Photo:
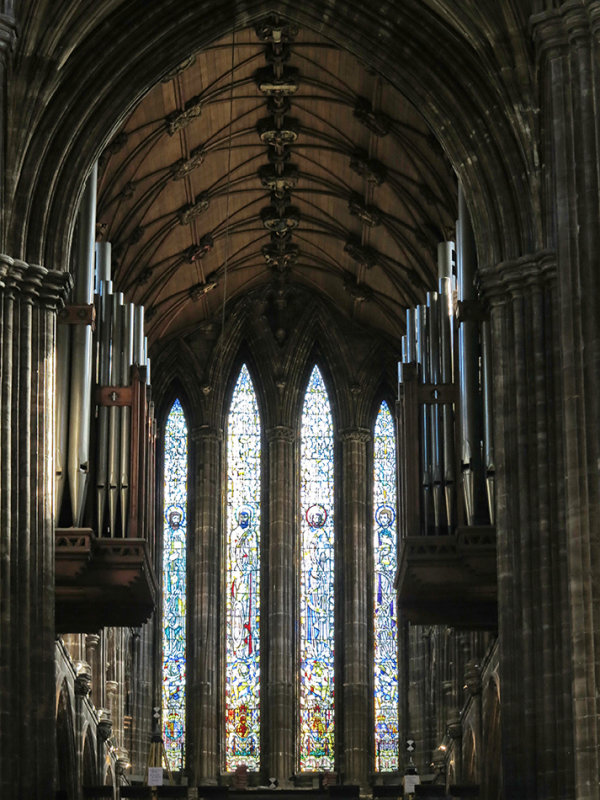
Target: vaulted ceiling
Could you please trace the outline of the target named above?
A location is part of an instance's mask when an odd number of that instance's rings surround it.
[[[186,333],[205,323],[217,321],[248,289],[283,294],[300,286],[319,295],[353,321],[398,342],[404,328],[404,309],[422,300],[427,289],[436,287],[436,243],[452,235],[456,213],[456,181],[449,163],[418,112],[399,91],[351,55],[320,36],[270,16],[253,27],[236,32],[186,60],[145,96],[100,159],[98,235],[112,244],[114,283],[131,300],[145,305],[149,342]]]

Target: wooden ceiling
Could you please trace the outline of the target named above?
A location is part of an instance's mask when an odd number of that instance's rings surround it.
[[[398,341],[404,329],[404,309],[423,300],[426,289],[436,288],[436,243],[452,235],[456,213],[456,182],[450,165],[419,113],[400,92],[351,55],[315,34],[272,17],[220,41],[185,61],[144,97],[101,158],[98,208],[99,236],[112,243],[114,282],[129,300],[145,304],[149,342],[186,333],[205,323],[218,321],[249,290],[291,291],[298,286],[318,294],[350,319]]]

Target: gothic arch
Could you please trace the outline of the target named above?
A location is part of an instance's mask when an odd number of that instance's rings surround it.
[[[427,6],[414,0],[401,4],[389,3],[375,12],[355,2],[327,5],[311,0],[298,7],[289,1],[278,4],[278,12],[306,27],[322,33],[363,60],[403,92],[422,113],[455,167],[470,205],[482,263],[493,265],[540,248],[537,158],[532,138],[535,89],[532,77],[523,66],[524,43],[514,22],[521,15],[512,3],[498,22],[505,32],[505,43],[497,44],[475,15],[455,15],[452,4],[440,0]],[[8,143],[18,167],[12,177],[13,212],[8,224],[7,245],[11,253],[51,266],[66,267],[76,211],[87,171],[141,96],[186,55],[198,51],[233,28],[247,25],[273,9],[265,0],[242,3],[236,0],[200,6],[187,0],[148,4],[140,16],[135,2],[108,5],[90,15],[59,16],[49,1],[25,22],[17,59],[25,61],[30,50],[56,64],[55,78],[42,87],[35,83],[11,99],[14,112],[27,117],[30,134],[25,140]],[[519,79],[504,81],[509,68]],[[136,16],[135,35],[129,22]],[[53,23],[44,27],[51,14]]]
[[[88,725],[84,733],[84,741],[82,755],[82,786],[89,786],[96,785],[97,781],[97,772],[95,750],[96,752],[96,745],[95,738],[92,733],[90,726]]]
[[[56,751],[57,773],[57,789],[63,791],[67,800],[75,800],[77,793],[77,754],[74,729],[73,707],[71,701],[67,679],[65,677],[57,697],[56,722]]]
[[[483,762],[482,789],[482,800],[498,800],[502,797],[501,730],[501,719],[500,690],[497,675],[493,675],[488,682],[483,695],[483,751],[485,755]]]

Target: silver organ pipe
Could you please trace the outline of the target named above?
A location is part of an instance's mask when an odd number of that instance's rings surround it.
[[[467,316],[459,325],[458,336],[460,404],[461,457],[462,481],[467,524],[472,525],[481,516],[480,501],[480,485],[482,476],[481,459],[480,409],[479,386],[479,338],[478,323]],[[465,309],[476,300],[476,292],[474,282],[477,264],[474,237],[463,193],[459,189],[459,218],[457,224],[457,278],[458,298]]]
[[[453,533],[458,527],[494,524],[494,451],[491,410],[492,406],[491,350],[489,325],[477,300],[475,285],[476,261],[474,240],[462,195],[459,202],[460,217],[457,226],[457,245],[449,241],[438,244],[438,274],[437,291],[428,291],[426,304],[406,311],[406,332],[402,342],[402,362],[414,368],[399,368],[400,383],[405,385],[400,405],[404,418],[403,431],[404,441],[410,443],[418,419],[419,489],[408,490],[404,501],[418,509],[418,514],[406,512],[404,535]],[[409,446],[403,473],[415,469]],[[402,481],[402,487],[409,487],[410,482]]]
[[[494,444],[492,410],[492,355],[490,322],[486,319],[482,324],[481,334],[482,348],[482,380],[483,402],[484,462],[488,509],[491,523],[495,525],[495,467]]]
[[[453,269],[454,243],[445,241],[438,244],[439,331],[440,359],[439,381],[445,385],[452,385],[454,381],[454,332],[453,321],[454,313],[453,290]],[[441,433],[443,457],[443,488],[447,529],[452,528],[455,517],[455,489],[456,483],[454,435],[454,409],[451,403],[444,403],[441,407]]]
[[[111,265],[111,244],[106,242],[96,244],[98,305],[97,316],[97,369],[96,382],[99,387],[108,385],[110,378],[110,345],[112,334],[112,296]],[[107,504],[109,408],[101,404],[97,408],[96,465],[96,522],[98,535],[103,535],[106,505]]]
[[[92,329],[88,324],[73,326],[71,333],[71,361],[69,423],[68,468],[73,522],[76,527],[81,527],[89,475],[90,449],[90,427],[92,380]],[[86,184],[79,212],[78,248],[74,287],[74,303],[90,306],[93,301],[97,176],[97,165],[94,165]]]
[[[421,475],[423,520],[424,530],[428,533],[433,525],[432,484],[432,463],[431,418],[427,406],[423,405],[421,412]],[[427,307],[423,304],[416,307],[416,352],[417,362],[419,366],[420,382],[425,385],[429,380],[428,338],[427,333]]]
[[[108,499],[110,535],[114,537],[118,534],[117,525],[117,514],[119,493],[120,463],[121,407],[112,404],[109,408],[108,461]],[[112,297],[112,329],[109,378],[109,385],[117,388],[120,384],[122,364],[122,333],[123,311],[123,293],[114,293]]]
[[[120,504],[123,536],[127,536],[127,524],[129,504],[130,458],[131,432],[131,407],[123,406],[121,414],[120,465],[119,490],[120,494]],[[122,386],[131,386],[131,368],[133,364],[134,307],[130,302],[123,306],[122,342],[121,381]]]
[[[432,494],[435,534],[439,533],[442,524],[443,500],[442,467],[442,446],[440,405],[433,403],[428,406],[431,435],[431,462]],[[429,382],[433,384],[440,384],[440,362],[439,305],[437,292],[427,292],[427,303],[429,374]]]
[[[68,440],[68,429],[69,409],[68,405],[69,391],[71,330],[69,325],[59,323],[57,327],[56,340],[56,352],[55,405],[56,409],[55,420],[55,507],[58,515],[61,508],[67,480]]]

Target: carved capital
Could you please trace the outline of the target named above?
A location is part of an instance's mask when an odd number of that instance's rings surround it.
[[[600,0],[592,0],[586,3],[582,3],[578,0],[568,0],[559,7],[547,10],[541,13],[533,15],[530,19],[531,34],[536,47],[538,57],[545,55],[552,59],[564,54],[571,45],[577,45],[588,40],[593,36],[597,37],[600,32]]]
[[[370,430],[362,428],[350,428],[339,431],[339,438],[342,443],[348,443],[346,442],[366,444],[372,441],[373,436]]]
[[[481,294],[490,306],[499,305],[516,296],[553,285],[556,279],[557,269],[555,252],[548,250],[544,250],[514,260],[503,262],[493,267],[480,268],[478,272],[478,281]]]
[[[73,284],[72,276],[67,272],[50,270],[38,265],[29,265],[25,262],[5,255],[0,255],[0,286],[12,294],[19,292],[26,301],[35,302],[47,309],[58,311],[64,304]]]
[[[223,439],[223,431],[221,429],[207,425],[202,425],[194,427],[189,431],[193,442],[211,442],[220,443]]]
[[[280,426],[275,426],[267,430],[267,440],[270,442],[276,442],[280,441],[293,443],[296,439],[296,433],[294,429],[288,426],[278,425]]]

